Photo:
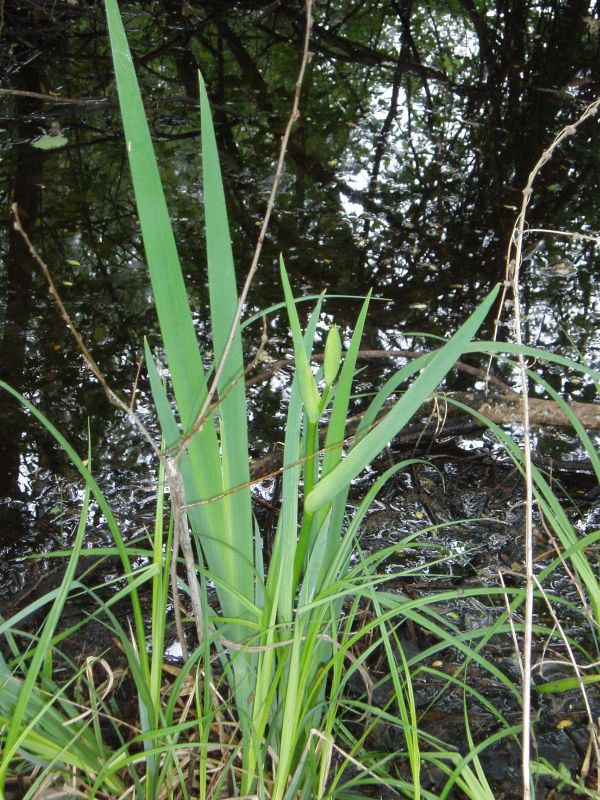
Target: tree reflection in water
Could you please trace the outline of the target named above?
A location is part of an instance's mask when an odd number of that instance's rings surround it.
[[[371,347],[413,347],[415,339],[401,332],[414,329],[442,335],[452,331],[487,287],[502,276],[508,235],[528,172],[554,134],[599,93],[599,35],[595,2],[533,3],[516,0],[442,2],[323,0],[316,4],[312,59],[303,92],[302,115],[289,148],[287,171],[249,312],[281,300],[274,264],[280,250],[304,290],[362,293],[370,287],[393,302],[379,305],[366,339]],[[2,34],[2,126],[7,130],[2,171],[3,209],[17,200],[37,246],[52,269],[65,300],[113,386],[127,394],[134,383],[144,333],[157,340],[115,97],[102,5],[32,3],[6,4]],[[206,333],[203,258],[199,248],[197,68],[202,70],[212,99],[239,269],[249,266],[293,89],[304,24],[301,3],[207,0],[196,7],[178,0],[149,4],[123,1],[121,6],[134,52],[201,333]],[[131,513],[139,481],[139,462],[150,459],[124,422],[117,421],[75,350],[26,252],[6,217],[2,235],[2,377],[32,398],[83,450],[90,416],[96,465],[107,484],[118,490],[123,514]],[[573,343],[593,361],[599,345],[593,318],[598,302],[593,280],[599,269],[592,244],[547,238],[526,265],[524,285],[531,341],[555,349]],[[29,548],[22,529],[47,536],[56,518],[55,476],[70,477],[53,445],[2,397],[2,430],[4,536]],[[598,127],[589,123],[546,168],[531,207],[530,225],[589,232],[598,219]],[[262,387],[257,403],[255,438],[258,452],[278,437],[280,391]],[[40,153],[28,143],[57,121],[69,142],[64,149]],[[548,374],[553,385],[586,400],[593,387],[564,386],[561,374]],[[330,306],[338,321],[355,317],[355,305],[340,300]],[[276,356],[287,342],[278,326],[271,329],[269,347]],[[26,526],[14,512],[22,501],[33,500]],[[563,276],[551,267],[567,259],[575,268]],[[142,378],[139,396],[144,416],[146,387]],[[11,90],[34,92],[46,98],[11,94]],[[60,103],[51,99],[56,94],[78,102]]]

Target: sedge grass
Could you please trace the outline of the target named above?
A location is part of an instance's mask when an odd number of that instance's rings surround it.
[[[86,796],[189,797],[249,796],[279,800],[360,796],[360,786],[380,783],[409,798],[447,797],[456,786],[470,799],[493,797],[479,756],[500,739],[518,735],[518,728],[488,702],[500,730],[477,743],[466,723],[467,755],[422,731],[412,681],[427,670],[427,659],[451,648],[464,659],[464,673],[443,677],[442,683],[463,687],[466,701],[489,702],[467,684],[467,664],[494,678],[518,707],[520,688],[488,655],[489,643],[521,628],[515,618],[524,601],[524,590],[478,587],[461,591],[461,597],[481,597],[499,609],[494,624],[464,632],[439,610],[457,598],[458,590],[410,599],[386,590],[387,577],[379,568],[397,546],[352,563],[362,518],[386,480],[412,462],[399,463],[378,478],[348,523],[345,514],[350,483],[410,420],[465,351],[543,356],[598,378],[592,370],[530,348],[472,341],[498,294],[493,289],[450,340],[395,373],[371,401],[353,445],[343,448],[356,361],[370,300],[366,297],[345,355],[334,342],[321,372],[313,374],[311,363],[323,297],[318,298],[303,332],[283,258],[279,270],[297,366],[287,409],[282,503],[268,569],[263,562],[261,533],[252,515],[241,323],[236,319],[237,287],[217,151],[206,88],[199,79],[207,264],[215,373],[219,374],[216,401],[209,400],[208,377],[196,336],[169,217],[123,25],[114,0],[106,0],[107,15],[124,130],[147,261],[168,368],[169,384],[164,385],[149,345],[145,344],[150,382],[164,440],[159,476],[155,524],[145,567],[133,572],[125,539],[91,473],[61,434],[23,397],[18,398],[57,439],[78,468],[88,486],[75,550],[61,588],[41,602],[53,605],[27,656],[20,655],[14,641],[27,609],[1,625],[13,660],[2,660],[0,794],[12,770],[43,765],[27,792],[31,797],[50,779],[69,781]],[[72,576],[84,532],[90,492],[105,515],[124,567],[124,585],[108,603],[89,590],[96,610],[118,639],[128,664],[137,704],[137,718],[127,727],[115,717],[115,709],[87,677],[92,714],[81,716],[68,695],[69,684],[55,685],[49,655],[62,639],[56,623],[70,592],[84,589]],[[162,657],[167,634],[172,540],[177,534],[177,521],[163,529],[164,491],[174,473],[181,476],[197,562],[178,588],[200,602],[202,637],[174,680],[167,679]],[[600,592],[593,564],[545,478],[538,470],[534,475],[539,504],[585,591],[592,612],[589,625],[599,624]],[[370,652],[384,653],[397,711],[377,708],[366,693],[357,702],[347,698],[350,679],[362,674]],[[382,723],[396,725],[404,741],[396,757],[409,768],[399,775],[391,757],[368,752],[367,735]],[[406,619],[428,633],[435,642],[415,656],[404,655],[396,629]],[[448,775],[440,795],[420,786],[424,761]],[[134,628],[126,631],[111,610],[119,598],[132,603]],[[517,465],[523,464],[521,451],[501,429],[488,423]],[[419,374],[377,425],[372,424],[391,394]],[[139,590],[146,583],[150,588],[144,622]],[[207,581],[215,586],[218,601],[210,605],[207,598]],[[584,446],[593,452],[593,444],[572,418]],[[361,612],[366,604],[375,611],[366,623]],[[556,559],[541,576],[545,580],[560,563]],[[538,624],[536,634],[551,637],[552,631]],[[111,728],[112,745],[105,742],[105,726]],[[56,742],[52,735],[56,728],[65,734]],[[370,720],[358,733],[364,714]]]

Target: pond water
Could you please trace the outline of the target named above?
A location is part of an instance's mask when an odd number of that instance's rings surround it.
[[[427,342],[412,333],[450,334],[487,289],[504,275],[507,244],[529,170],[560,128],[575,119],[598,92],[599,29],[590,3],[490,6],[485,14],[470,3],[432,4],[418,9],[393,3],[316,3],[310,63],[302,93],[301,116],[290,143],[284,180],[248,307],[248,315],[282,300],[276,269],[277,253],[284,252],[296,294],[364,294],[370,287],[382,301],[375,303],[363,346],[373,349],[423,349]],[[113,388],[129,396],[135,383],[144,335],[157,346],[156,325],[128,172],[101,4],[59,6],[33,3],[25,11],[8,8],[4,19],[2,193],[0,343],[1,378],[31,398],[83,453],[89,420],[96,472],[134,528],[154,468],[148,453],[108,403],[85,367],[26,246],[12,229],[9,208],[16,201],[32,241],[51,269],[64,302]],[[205,3],[198,9],[176,2],[143,4],[121,3],[142,87],[200,336],[210,348],[204,275],[198,142],[197,69],[202,69],[213,106],[240,279],[249,267],[293,93],[306,20],[297,3]],[[6,394],[1,395],[1,536],[10,553],[27,551],[35,540],[61,542],[77,485],[60,449]],[[524,265],[528,341],[598,364],[598,259],[593,242],[536,234],[525,240],[533,254]],[[529,226],[592,234],[598,227],[599,129],[593,120],[561,148],[540,176],[531,205]],[[257,455],[281,438],[280,381],[255,389],[250,421]],[[572,381],[558,371],[548,377],[567,397],[594,398],[594,385]],[[290,347],[285,325],[272,315],[267,354],[281,358]],[[331,300],[326,315],[349,330],[358,308],[356,300]],[[137,391],[139,413],[152,425],[143,369]],[[390,364],[375,362],[362,387],[377,385]],[[33,146],[45,132],[64,145],[44,151]],[[247,330],[246,345],[250,353],[261,335],[256,325]],[[463,389],[474,380],[459,374],[448,384]]]
[[[427,343],[410,332],[445,335],[453,331],[486,290],[504,275],[507,244],[528,171],[562,126],[574,120],[599,91],[599,30],[592,3],[528,4],[361,3],[316,2],[310,64],[302,91],[301,116],[290,143],[283,183],[247,314],[281,301],[275,258],[283,251],[296,293],[364,294],[369,288],[385,300],[375,304],[363,346],[378,349],[425,347]],[[91,379],[24,243],[12,229],[9,208],[16,201],[32,241],[50,267],[64,301],[112,386],[127,395],[133,390],[145,334],[157,346],[156,325],[127,168],[102,4],[31,4],[6,8],[3,22],[2,179],[0,377],[34,401],[83,453],[89,419],[95,467],[109,492],[119,487],[121,511],[131,514],[152,467],[143,446],[107,404],[97,383]],[[200,336],[208,342],[199,180],[197,70],[202,69],[213,105],[240,280],[250,264],[292,98],[305,22],[299,3],[205,2],[200,8],[169,0],[153,4],[121,3],[143,91]],[[598,364],[598,258],[592,242],[535,234],[525,242],[534,252],[523,269],[528,341]],[[69,465],[49,437],[5,394],[1,395],[0,486],[3,542],[23,545],[33,537],[54,537],[74,491]],[[561,148],[540,176],[531,205],[529,226],[590,233],[599,227],[599,126],[592,120]],[[280,391],[268,383],[255,393],[251,421],[257,454],[281,437]],[[350,327],[359,307],[354,300],[332,300],[326,305],[327,319]],[[291,345],[275,314],[269,329],[268,354],[279,359]],[[557,371],[550,380],[569,397],[593,398],[594,385],[573,383]],[[61,147],[43,151],[32,146],[45,132],[65,137]],[[143,369],[138,386],[139,411],[150,422]],[[386,363],[378,362],[365,381],[380,382]],[[245,338],[250,353],[260,334],[254,325]],[[464,389],[470,379],[459,375],[451,385]]]
[[[562,126],[572,123],[600,93],[600,26],[596,2],[426,2],[318,0],[299,120],[290,140],[283,183],[247,308],[247,316],[281,301],[276,258],[283,252],[296,294],[364,295],[371,287],[376,297],[363,343],[370,350],[424,350],[429,336],[450,335],[493,284],[503,279],[509,239],[528,173]],[[0,232],[0,377],[35,403],[83,454],[90,429],[95,473],[129,535],[139,534],[152,516],[155,464],[150,453],[90,376],[21,237],[13,230],[9,207],[17,202],[26,232],[51,270],[65,305],[112,387],[129,398],[135,386],[141,420],[156,432],[144,369],[138,374],[144,335],[158,348],[157,326],[134,207],[101,2],[32,2],[3,5],[0,108],[2,224]],[[124,2],[120,3],[142,89],[199,334],[210,350],[202,236],[197,69],[203,72],[213,109],[240,282],[250,265],[293,95],[305,25],[302,3],[286,0]],[[69,543],[77,518],[81,486],[60,448],[6,393],[0,394],[0,596],[9,597],[28,580],[22,557]],[[523,279],[527,342],[600,365],[598,253],[592,240],[531,232],[527,237]],[[528,218],[529,227],[591,235],[600,229],[600,131],[593,119],[562,145],[537,180]],[[478,471],[462,469],[468,454],[492,445],[468,434],[443,444],[454,453],[445,463],[446,480],[457,480],[458,516],[480,513],[467,504],[508,500],[499,492],[506,475],[494,475],[494,494]],[[283,435],[282,395],[289,376],[254,385],[249,413],[254,456],[264,456]],[[441,545],[458,555],[445,580],[468,574],[490,540],[497,541],[498,558],[516,559],[503,528],[451,534]],[[385,504],[380,527],[366,526],[365,541],[376,548],[394,526],[393,513],[433,518],[415,475]],[[595,386],[550,368],[544,376],[568,400],[594,401]],[[339,297],[326,302],[322,332],[333,319],[348,333],[359,309],[358,301]],[[567,459],[575,456],[573,439],[540,430],[535,441],[539,452]],[[278,360],[291,350],[285,321],[269,316],[267,353]],[[359,389],[377,388],[397,361],[365,361]],[[481,379],[459,371],[445,388],[470,389]],[[100,515],[91,519],[89,545],[105,540]],[[254,353],[261,331],[256,324],[246,330],[247,353]],[[498,366],[495,373],[510,385],[514,379],[511,368]],[[51,133],[51,150],[36,147],[42,135]]]

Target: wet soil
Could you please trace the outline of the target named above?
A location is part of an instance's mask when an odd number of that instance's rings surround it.
[[[513,466],[499,459],[490,448],[473,452],[456,448],[455,437],[429,446],[428,461],[397,474],[376,501],[361,527],[360,546],[365,556],[392,547],[395,551],[380,568],[390,590],[409,600],[428,597],[429,605],[457,635],[472,633],[476,644],[478,630],[491,626],[505,608],[499,596],[485,593],[503,582],[508,588],[522,585],[523,490],[520,476]],[[522,715],[517,696],[520,676],[513,638],[506,632],[495,635],[478,651],[516,687],[516,694],[499,678],[452,646],[440,646],[440,640],[409,618],[397,627],[398,644],[411,667],[419,726],[424,732],[454,746],[463,756],[472,750],[465,733],[465,717],[474,742],[480,743],[501,733],[503,726],[518,726]],[[589,744],[588,718],[579,690],[552,695],[534,694],[535,756],[557,767],[562,764],[575,776],[585,762]],[[66,662],[81,666],[88,656],[102,656],[119,675],[126,662],[110,631],[99,620],[85,621],[91,607],[85,595],[68,600],[60,629],[82,625],[59,645]],[[520,794],[520,749],[518,735],[502,736],[479,754],[488,779],[498,800],[508,800]],[[560,470],[553,475],[556,490],[562,493],[572,520],[585,535],[598,520],[600,505],[586,487],[586,476]],[[534,684],[572,674],[556,639],[540,636],[534,650]],[[391,756],[392,773],[406,774],[407,764],[397,753],[405,748],[403,728],[379,722],[370,732],[365,743],[370,750]],[[376,651],[366,664],[374,686],[372,703],[392,713],[398,713],[385,653]],[[59,584],[63,570],[58,566],[31,582],[4,607],[12,614]],[[103,586],[121,573],[117,559],[100,560],[83,557],[78,570],[78,579],[87,585]],[[540,518],[536,518],[536,571],[540,570],[556,555]],[[540,777],[537,783],[537,800],[575,796],[567,788],[557,789],[556,780]],[[440,792],[448,778],[436,767],[423,762],[422,780],[424,788]],[[552,577],[552,593],[577,600],[571,577],[559,568]],[[562,618],[567,634],[587,647],[593,646],[580,619],[575,613],[572,620]],[[388,449],[379,468],[408,456],[405,444]],[[349,700],[364,699],[365,686],[359,677],[349,684]],[[536,625],[553,627],[547,610],[541,601],[536,607]],[[43,619],[43,609],[22,622],[24,630],[34,631]],[[588,696],[593,714],[600,714],[600,693],[591,685]],[[126,702],[126,675],[121,675],[117,702]],[[351,713],[346,723],[358,734],[366,723],[354,721]],[[382,786],[372,796],[383,798],[399,796]],[[476,688],[480,695],[465,695],[461,680]],[[99,590],[105,599],[116,590],[113,586]],[[462,592],[481,586],[481,592],[474,597]],[[262,503],[256,510],[263,515],[270,513]],[[446,596],[448,591],[454,592],[452,600],[435,600]],[[126,625],[127,607],[122,606],[122,622]],[[460,791],[453,790],[448,797],[461,797]],[[172,625],[168,636],[174,641]]]

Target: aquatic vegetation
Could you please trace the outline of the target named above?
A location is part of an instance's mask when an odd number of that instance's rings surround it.
[[[529,347],[472,341],[498,296],[496,287],[447,342],[397,371],[375,396],[351,438],[347,426],[356,363],[371,297],[365,298],[344,354],[338,328],[329,330],[322,369],[315,374],[312,365],[323,296],[317,301],[303,332],[283,257],[278,268],[294,351],[295,373],[288,402],[280,510],[269,559],[252,509],[244,361],[236,279],[216,143],[206,89],[200,77],[203,188],[213,365],[206,371],[194,328],[175,241],[125,33],[114,0],[106,0],[111,44],[136,202],[166,360],[168,383],[148,344],[145,349],[149,377],[164,442],[159,455],[155,525],[150,542],[127,543],[91,471],[64,438],[25,397],[18,398],[59,442],[87,482],[77,539],[61,586],[0,625],[9,652],[0,658],[1,792],[12,771],[29,776],[28,797],[58,785],[85,795],[157,797],[168,796],[291,798],[362,797],[368,784],[382,784],[407,797],[446,797],[456,787],[469,798],[494,797],[478,754],[502,738],[518,737],[520,728],[470,683],[469,668],[495,679],[518,709],[521,694],[517,680],[495,663],[486,650],[493,638],[523,632],[517,616],[526,596],[522,588],[477,586],[412,598],[390,590],[383,564],[417,538],[414,533],[367,557],[357,547],[362,519],[385,482],[417,460],[405,458],[378,477],[350,518],[346,509],[350,484],[412,419],[464,352],[546,358],[597,378],[593,370]],[[73,630],[59,630],[58,621],[69,596],[76,591],[89,597],[93,617],[109,628],[123,650],[136,718],[119,716],[118,695],[99,683],[100,657],[74,669],[66,683],[53,666],[60,658],[60,645]],[[533,471],[538,503],[563,550],[537,577],[541,584],[567,559],[591,609],[590,627],[594,634],[600,619],[599,583],[586,551],[600,534],[579,539],[541,470]],[[110,599],[75,576],[92,494],[108,521],[124,571]],[[415,696],[415,681],[425,675],[464,693],[466,754],[430,735],[422,725]],[[183,619],[177,619],[177,633],[187,658],[171,673],[162,661],[170,618],[169,585],[179,614],[178,595],[190,597],[196,639],[189,653]],[[495,608],[494,621],[475,630],[463,630],[439,609],[459,597],[479,598]],[[498,732],[476,744],[467,718],[470,701],[481,703],[498,724]],[[400,629],[407,620],[431,636],[431,646],[415,655],[405,654]],[[382,708],[374,702],[368,664],[375,653],[384,661],[388,694]],[[383,724],[401,734],[392,756],[368,747],[369,736]],[[424,763],[446,776],[438,795],[420,785]],[[35,608],[49,607],[40,633],[25,633],[19,626]],[[503,430],[483,419],[521,469],[522,451]],[[460,657],[460,667],[447,674],[432,657],[451,647]],[[572,414],[571,419],[600,474],[594,446]],[[131,629],[115,614],[118,603],[130,602],[133,618]],[[554,627],[538,624],[535,632],[551,639]],[[16,642],[25,635],[32,644],[23,654]],[[171,514],[167,530],[162,519],[167,496]],[[574,610],[572,604],[552,595],[552,603]],[[177,572],[180,552],[186,570]],[[396,580],[412,570],[394,572]]]

